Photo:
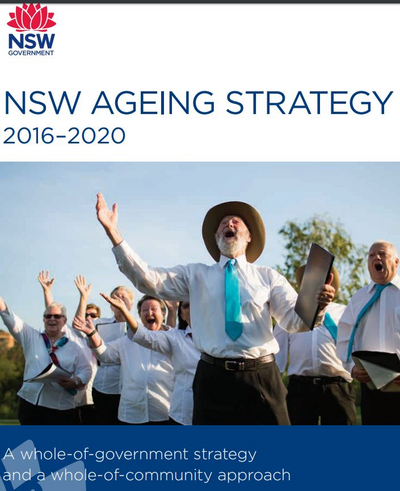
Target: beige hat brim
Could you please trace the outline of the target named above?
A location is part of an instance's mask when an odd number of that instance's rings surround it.
[[[215,240],[215,234],[223,218],[230,215],[242,218],[249,230],[251,235],[251,242],[247,245],[246,255],[248,262],[252,263],[261,255],[265,247],[266,237],[265,227],[261,216],[257,210],[249,204],[242,202],[233,201],[219,204],[210,209],[207,213],[203,221],[202,232],[204,242],[208,251],[215,261],[218,262],[220,258],[220,252]]]
[[[332,272],[334,276],[332,284],[336,291],[337,292],[340,286],[340,280],[339,273],[336,267],[332,265],[332,269],[331,272]],[[303,277],[306,265],[303,265],[296,270],[295,274],[298,287],[300,287],[301,282]]]

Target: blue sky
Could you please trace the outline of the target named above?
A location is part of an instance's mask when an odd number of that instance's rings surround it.
[[[212,262],[201,239],[201,222],[209,208],[222,201],[237,200],[249,202],[262,213],[268,234],[266,248],[258,263],[273,266],[283,263],[283,242],[277,232],[287,220],[305,220],[317,213],[326,213],[335,220],[340,219],[355,243],[369,245],[377,239],[386,239],[400,247],[400,228],[398,224],[400,163],[192,163],[79,163],[29,163],[0,163],[1,228],[0,243],[1,270],[0,293],[12,309],[32,325],[41,328],[43,308],[41,288],[36,278],[39,271],[46,268],[55,277],[54,298],[66,305],[71,320],[78,301],[78,294],[73,282],[76,275],[82,274],[93,284],[91,300],[102,307],[105,316],[110,311],[98,292],[110,292],[114,286],[129,283],[116,266],[109,241],[95,216],[96,193],[102,191],[109,205],[117,201],[119,205],[120,228],[124,236],[149,264],[163,266],[196,262]]]

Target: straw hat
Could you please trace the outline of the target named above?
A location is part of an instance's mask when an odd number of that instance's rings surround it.
[[[223,218],[230,215],[242,218],[249,230],[252,238],[246,249],[246,254],[248,262],[254,262],[261,254],[265,246],[266,234],[264,224],[260,214],[257,210],[247,203],[233,201],[219,204],[210,209],[207,213],[203,221],[202,232],[204,242],[210,255],[218,262],[220,258],[220,252],[215,240],[215,234]]]
[[[340,286],[340,280],[338,271],[336,267],[332,265],[332,269],[331,272],[332,272],[334,276],[332,284],[336,291],[337,292]],[[303,265],[297,269],[295,273],[297,285],[300,287],[301,282],[303,277],[306,265]]]

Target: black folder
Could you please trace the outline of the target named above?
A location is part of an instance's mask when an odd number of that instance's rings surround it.
[[[334,256],[328,251],[324,249],[317,244],[313,243],[310,250],[300,288],[297,301],[295,307],[295,311],[311,331],[314,326],[318,313],[319,307],[315,297],[317,291],[320,286],[326,283],[329,278],[334,260]]]
[[[352,357],[357,367],[362,368],[366,370],[371,379],[366,385],[372,390],[376,390],[377,389],[386,392],[400,392],[400,386],[394,383],[393,380],[400,375],[400,361],[398,355],[394,353],[367,351],[357,351],[352,353]]]

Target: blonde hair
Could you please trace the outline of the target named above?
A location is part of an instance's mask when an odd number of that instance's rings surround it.
[[[110,294],[110,298],[114,294],[119,290],[122,290],[126,292],[131,300],[133,300],[133,292],[128,288],[124,286],[118,286],[114,288]]]

